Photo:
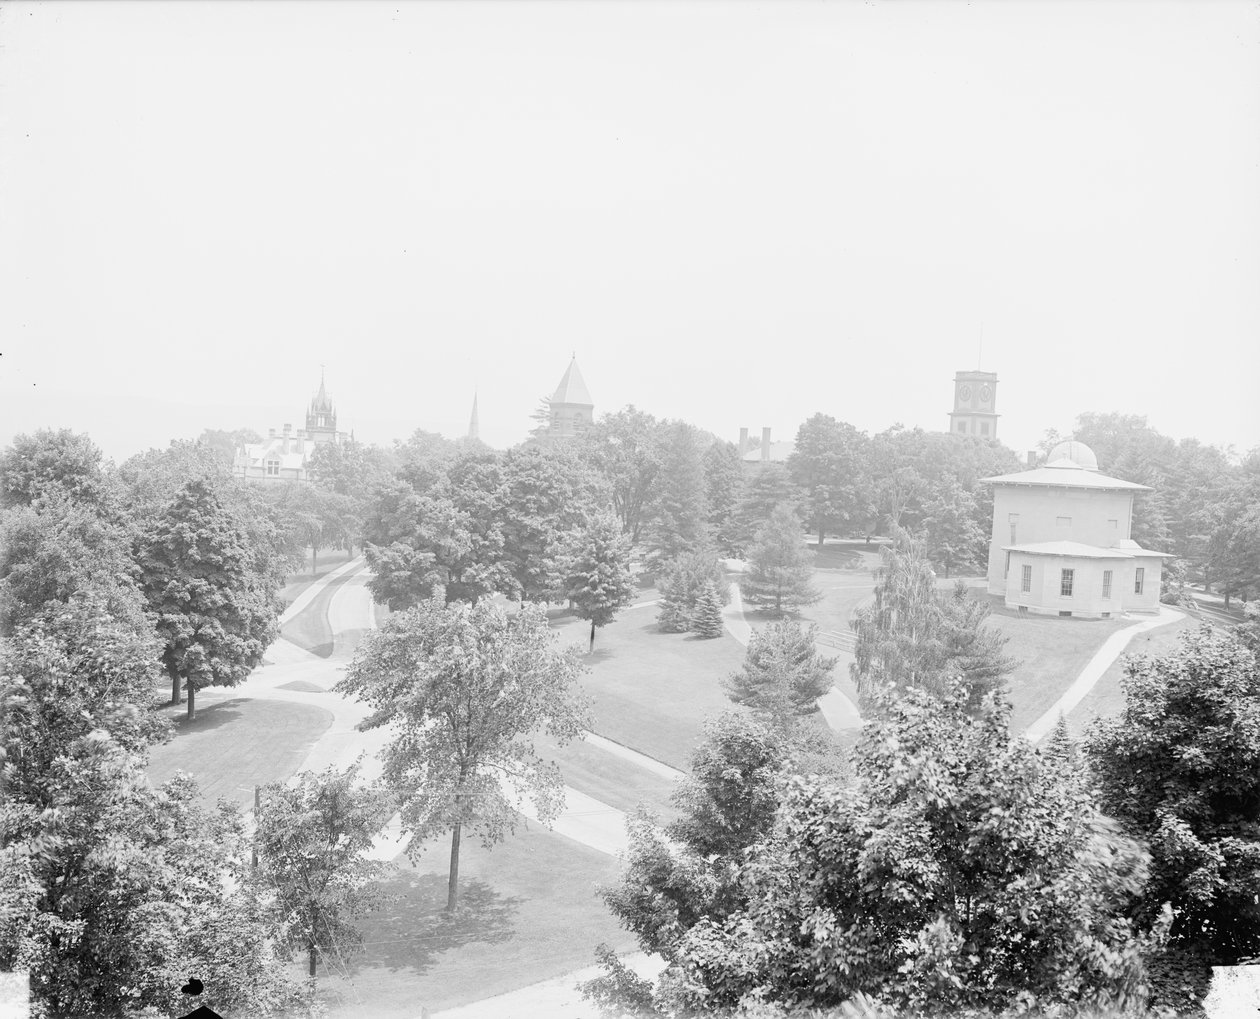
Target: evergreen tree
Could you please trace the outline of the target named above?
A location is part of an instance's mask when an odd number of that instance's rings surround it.
[[[710,532],[720,554],[733,558],[740,554],[742,546],[738,539],[736,514],[743,483],[742,463],[736,446],[729,442],[716,442],[707,449],[704,456],[704,472]]]
[[[663,445],[655,517],[650,531],[648,555],[649,562],[655,565],[671,560],[683,553],[707,548],[710,538],[702,446],[696,428],[682,422],[674,422],[667,428]]]
[[[722,603],[716,588],[710,580],[706,585],[697,603],[695,613],[691,621],[690,629],[702,637],[711,639],[721,636],[724,629],[722,614]]]
[[[749,570],[740,578],[742,597],[747,603],[778,615],[818,601],[822,595],[811,583],[813,570],[811,555],[804,545],[801,523],[791,506],[781,503],[772,513],[768,522],[758,531],[753,544],[748,551]]]
[[[686,602],[682,591],[667,579],[661,586],[660,607],[657,618],[658,627],[665,632],[679,633],[689,631],[691,624],[691,611]]]
[[[179,703],[181,683],[188,692],[188,719],[195,718],[195,690],[212,685],[236,685],[248,676],[278,634],[279,603],[273,576],[258,573],[258,558],[251,551],[245,530],[224,506],[208,480],[196,479],[187,482],[142,536],[137,556],[143,590],[163,646],[161,661],[172,683],[172,703]]]
[[[575,534],[565,561],[564,591],[580,617],[591,621],[590,648],[594,645],[596,629],[612,621],[620,609],[630,602],[634,592],[629,562],[630,542],[615,517],[605,513],[594,516],[584,528]]]
[[[818,654],[816,642],[817,626],[802,627],[797,621],[781,620],[754,633],[750,639],[741,670],[728,678],[724,684],[727,694],[737,703],[748,706],[763,720],[781,730],[788,728],[800,716],[811,714],[817,709],[817,700],[832,687],[831,672],[837,660]]]
[[[771,462],[748,465],[732,526],[733,544],[740,557],[745,556],[760,529],[769,522],[776,507],[785,503],[795,507],[799,505],[802,495],[784,464]]]

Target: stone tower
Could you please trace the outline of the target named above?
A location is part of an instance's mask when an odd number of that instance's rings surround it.
[[[593,419],[593,402],[576,362],[575,354],[548,404],[548,438],[563,438],[579,434],[591,426]]]
[[[963,434],[992,439],[996,438],[997,415],[995,411],[996,387],[998,380],[996,373],[975,370],[957,372],[954,380],[955,388],[954,408],[950,413],[950,431],[956,434]]]

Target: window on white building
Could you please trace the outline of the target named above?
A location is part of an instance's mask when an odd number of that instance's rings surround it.
[[[986,422],[981,422],[980,426],[980,430],[981,434],[987,436],[989,433],[989,424]]]
[[[1108,519],[1108,526],[1110,529],[1117,530],[1118,528],[1118,519]]]
[[[1017,543],[1017,527],[1019,515],[1015,513],[1011,513],[1008,518],[1010,529],[1010,542],[1012,545]]]
[[[266,461],[266,472],[267,476],[278,476],[280,469],[280,461],[278,460],[270,459]]]
[[[958,432],[966,433],[966,421],[959,421],[957,427]]]
[[[1059,527],[1070,527],[1072,523],[1072,518],[1068,516],[1058,516],[1056,519],[1056,525]]]
[[[1021,590],[1026,593],[1031,592],[1032,569],[1031,565],[1022,565]]]
[[[1144,568],[1138,567],[1135,571],[1135,576],[1134,593],[1139,595],[1143,593],[1144,583]]]
[[[1103,578],[1102,597],[1108,600],[1111,596],[1113,571],[1106,569],[1103,573]]]
[[[1009,569],[1010,565],[1011,553],[1008,551],[1006,554],[1004,574],[1004,578],[1009,575]]]
[[[1061,569],[1061,588],[1060,592],[1062,597],[1071,597],[1073,591],[1074,569]]]

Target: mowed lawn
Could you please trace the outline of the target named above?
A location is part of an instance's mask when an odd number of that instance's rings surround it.
[[[1142,656],[1159,657],[1174,651],[1179,644],[1182,634],[1198,629],[1203,621],[1191,616],[1185,618],[1157,629],[1138,634],[1134,637],[1121,655],[1106,671],[1095,686],[1066,718],[1069,729],[1074,737],[1079,737],[1094,719],[1116,716],[1123,711],[1126,698],[1120,682],[1125,672],[1126,658]]]
[[[692,749],[702,740],[702,721],[736,708],[722,690],[722,679],[741,667],[745,649],[727,633],[715,639],[700,639],[693,635],[662,633],[656,625],[657,605],[623,610],[618,619],[598,631],[594,653],[582,657],[592,667],[582,683],[593,697],[593,731],[683,771],[687,770]],[[562,617],[553,624],[563,644],[579,644],[584,653],[588,645],[589,623],[570,617]],[[643,599],[655,598],[654,592],[644,592]]]
[[[386,892],[399,898],[360,923],[366,947],[345,966],[331,962],[319,982],[332,1019],[371,1016],[383,1019],[415,1019],[423,1008],[431,1012],[473,1002],[595,964],[594,947],[604,941],[620,952],[638,950],[633,937],[624,932],[597,894],[597,886],[616,882],[620,868],[616,860],[531,823],[489,851],[465,834],[460,857],[461,906],[454,917],[445,916],[449,837],[433,841],[414,867],[402,856],[397,862],[399,870],[386,884]]]
[[[1111,634],[1135,623],[1130,619],[1094,620],[1040,616],[1019,613],[1004,607],[999,599],[981,593],[976,597],[989,598],[992,610],[988,624],[1003,633],[1008,639],[1005,652],[1019,663],[1009,677],[1010,699],[1013,705],[1011,728],[1013,732],[1021,731],[1038,719],[1052,706],[1078,676],[1084,666]]]
[[[214,699],[197,698],[196,719],[190,724],[184,720],[185,705],[167,709],[175,716],[174,740],[152,749],[147,773],[152,784],[159,785],[181,770],[196,778],[205,803],[211,805],[221,797],[248,807],[253,803],[254,786],[288,779],[295,774],[320,736],[330,727],[334,716],[324,708],[307,704],[227,696]]]
[[[584,741],[574,741],[563,747],[558,747],[550,737],[542,736],[534,739],[535,748],[544,759],[554,760],[559,765],[565,784],[621,811],[632,812],[640,803],[652,810],[666,823],[678,815],[670,803],[670,796],[677,786],[677,782],[646,769]]]

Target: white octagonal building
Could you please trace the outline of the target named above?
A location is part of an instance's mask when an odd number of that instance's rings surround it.
[[[1100,474],[1094,452],[1081,442],[1069,441],[1054,447],[1044,465],[1028,471],[982,479],[994,487],[994,508],[987,574],[989,594],[1002,595],[1006,606],[1035,614],[1095,618],[1107,618],[1129,612],[1156,613],[1159,608],[1163,560],[1171,555],[1141,548],[1130,539],[1134,495],[1150,488]]]

